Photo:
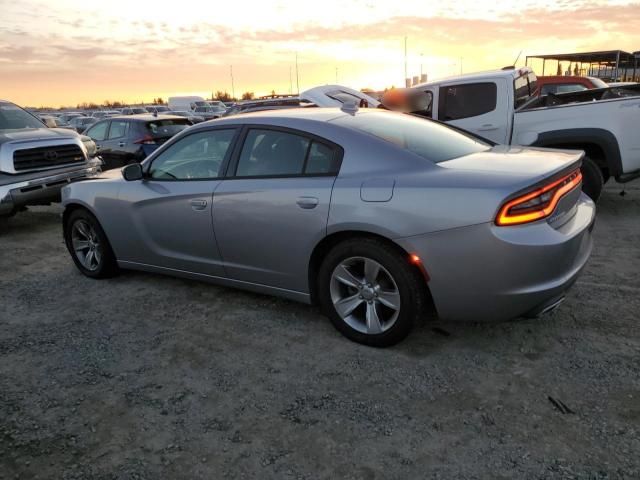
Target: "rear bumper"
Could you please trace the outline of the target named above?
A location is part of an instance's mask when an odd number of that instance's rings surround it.
[[[592,249],[592,229],[595,217],[595,205],[583,193],[578,202],[575,214],[568,222],[556,229],[544,221],[522,226],[500,227],[488,223],[396,240],[405,250],[419,255],[430,278],[429,286],[439,317],[446,320],[487,321],[499,321],[524,316],[536,316],[555,307],[578,277],[589,257]]]
[[[59,200],[61,188],[71,182],[96,176],[100,173],[102,161],[98,159],[93,159],[78,168],[66,169],[62,172],[47,171],[45,176],[17,181],[0,186],[0,216],[10,215],[18,208],[31,205],[36,205]]]

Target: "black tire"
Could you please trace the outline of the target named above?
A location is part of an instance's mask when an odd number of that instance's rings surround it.
[[[426,300],[424,278],[416,268],[409,263],[409,259],[392,247],[379,240],[367,238],[354,238],[340,243],[331,249],[322,262],[318,274],[318,301],[324,313],[329,317],[335,328],[352,341],[375,347],[389,347],[401,341],[410,333],[414,324],[423,313]],[[332,277],[335,269],[344,262],[354,258],[372,260],[382,266],[383,276],[391,276],[400,298],[400,304],[395,319],[386,330],[376,334],[364,333],[351,326],[338,313],[332,299]],[[367,308],[366,301],[362,301],[362,316],[366,315]],[[378,303],[379,309],[387,309]],[[357,294],[358,290],[352,289]]]
[[[97,219],[88,211],[84,209],[76,209],[68,217],[64,226],[64,237],[67,248],[76,266],[85,276],[96,279],[107,278],[111,277],[119,273],[119,270],[116,259],[110,244],[104,232]],[[74,227],[82,222],[89,225],[93,230],[96,248],[100,253],[99,258],[96,262],[95,268],[88,268],[82,261],[80,257],[81,253],[76,253],[73,245]]]
[[[586,194],[595,202],[597,202],[601,195],[604,183],[604,179],[601,168],[589,157],[585,156],[582,164],[581,171],[583,176],[582,185],[582,191]]]

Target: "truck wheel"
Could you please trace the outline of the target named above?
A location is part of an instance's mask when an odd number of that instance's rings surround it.
[[[604,180],[602,172],[599,166],[589,157],[585,156],[582,164],[581,171],[583,176],[582,185],[582,191],[586,194],[596,203],[600,197],[603,188]]]
[[[83,209],[78,209],[71,213],[64,227],[64,236],[66,245],[77,268],[85,275],[91,278],[106,278],[116,275],[118,271],[117,261],[107,238],[97,219],[89,212]]]

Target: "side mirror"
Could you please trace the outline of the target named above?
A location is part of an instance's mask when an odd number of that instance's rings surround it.
[[[127,181],[131,181],[142,180],[144,176],[141,164],[137,163],[133,163],[122,168],[122,172],[123,178]]]

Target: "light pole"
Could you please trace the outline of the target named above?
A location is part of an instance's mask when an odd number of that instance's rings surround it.
[[[233,71],[233,67],[231,64],[230,68],[230,72],[232,91],[232,98],[235,99],[235,93],[234,82]]]
[[[300,91],[299,84],[299,79],[298,60],[298,54],[296,51],[295,58],[296,75],[297,89],[297,93],[299,96]]]

